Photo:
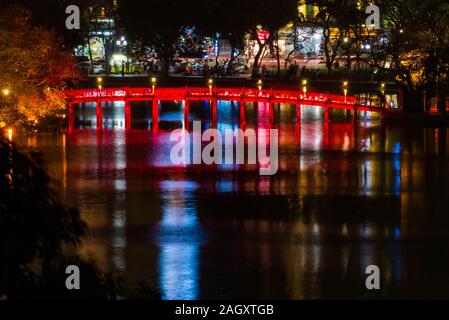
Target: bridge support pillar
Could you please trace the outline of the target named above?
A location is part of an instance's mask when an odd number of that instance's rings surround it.
[[[153,133],[157,133],[159,130],[159,102],[157,99],[153,99],[152,102],[152,129]]]
[[[297,104],[295,105],[296,111],[296,142],[299,149],[300,151],[301,145],[301,138],[302,122],[301,124],[302,118],[301,112],[302,108],[302,106],[301,104]]]
[[[69,134],[73,133],[73,132],[75,125],[75,116],[74,107],[74,103],[69,103],[68,108],[68,132]]]
[[[270,102],[269,103],[269,120],[270,124],[274,124],[275,120],[274,108],[274,104]]]
[[[324,141],[323,141],[325,146],[327,147],[329,144],[329,107],[326,106],[325,109],[324,114],[323,133]]]
[[[101,100],[97,100],[96,103],[96,116],[97,126],[97,130],[101,130],[103,127],[102,107],[102,102]]]
[[[190,101],[186,99],[185,101],[184,99],[184,126],[185,130],[189,130],[189,119],[190,105]]]
[[[212,115],[212,128],[217,128],[217,101],[218,100],[214,99],[211,101]]]
[[[130,130],[131,128],[131,102],[128,100],[126,100],[125,103],[125,130]]]
[[[329,123],[329,107],[325,107],[324,114],[324,121],[325,123]]]
[[[302,108],[302,105],[301,104],[297,104],[295,105],[296,111],[296,120],[298,124],[301,124],[302,118],[301,112]]]
[[[239,119],[240,127],[243,128],[245,127],[246,123],[245,105],[245,102],[241,101],[239,104]]]

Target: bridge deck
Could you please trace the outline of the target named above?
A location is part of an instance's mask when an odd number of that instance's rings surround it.
[[[331,108],[356,109],[362,111],[383,111],[383,107],[373,106],[370,100],[361,101],[356,97],[313,92],[305,94],[299,91],[277,90],[264,90],[241,88],[204,88],[196,87],[174,88],[133,88],[123,88],[84,89],[66,90],[67,103],[72,104],[89,102],[134,101],[149,101],[153,100],[162,101],[173,101],[186,100],[190,101],[203,100],[235,101],[242,102],[255,102],[284,103],[321,106]]]

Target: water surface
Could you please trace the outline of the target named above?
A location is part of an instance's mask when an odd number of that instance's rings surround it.
[[[279,172],[271,177],[260,176],[257,166],[173,166],[168,155],[174,143],[169,141],[169,129],[184,127],[182,102],[161,104],[160,133],[151,134],[151,107],[143,103],[133,105],[133,130],[124,132],[124,104],[117,103],[103,106],[104,130],[96,131],[95,109],[88,103],[76,109],[77,129],[71,134],[43,134],[31,137],[18,136],[13,139],[25,148],[35,148],[43,153],[50,173],[57,180],[64,202],[78,208],[91,229],[80,250],[84,255],[93,255],[105,270],[121,272],[131,284],[141,280],[160,291],[163,299],[217,299],[226,298],[281,299],[340,298],[449,298],[449,129],[405,128],[383,126],[375,114],[361,114],[359,123],[354,127],[351,111],[331,110],[326,123],[323,108],[303,105],[300,124],[296,124],[296,109],[288,104],[274,105],[275,122],[270,124],[267,104],[246,104],[246,127],[251,128],[277,128],[280,136],[280,153]],[[218,129],[239,128],[239,105],[221,101],[218,105]],[[376,293],[365,290],[365,267],[372,264],[378,265],[382,271],[381,290]],[[210,105],[199,101],[191,105],[191,120],[201,120],[205,128],[210,127]]]

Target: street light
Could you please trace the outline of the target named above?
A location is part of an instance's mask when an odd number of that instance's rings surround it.
[[[102,89],[103,79],[102,77],[97,77],[97,83],[98,89],[102,90],[100,89]]]
[[[348,90],[349,83],[348,81],[344,81],[343,84],[343,90],[345,98],[345,103],[347,102],[347,98]]]
[[[304,97],[307,93],[307,87],[308,81],[307,79],[303,79],[302,82],[302,91],[304,95]]]
[[[210,91],[210,95],[212,95],[213,81],[212,77],[211,79],[210,77],[208,80],[208,86]]]
[[[153,96],[155,92],[155,87],[157,82],[157,78],[153,77],[151,78],[152,92]]]
[[[117,46],[118,46],[122,47],[127,46],[128,43],[127,42],[125,38],[126,37],[121,37],[121,39],[116,41]]]
[[[262,80],[258,80],[257,85],[259,91],[261,91],[262,90],[263,82]]]

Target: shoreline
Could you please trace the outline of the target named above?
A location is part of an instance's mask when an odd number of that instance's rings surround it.
[[[401,126],[426,127],[449,127],[449,114],[435,113],[416,113],[394,112],[389,112],[383,113],[382,120],[382,124]]]

